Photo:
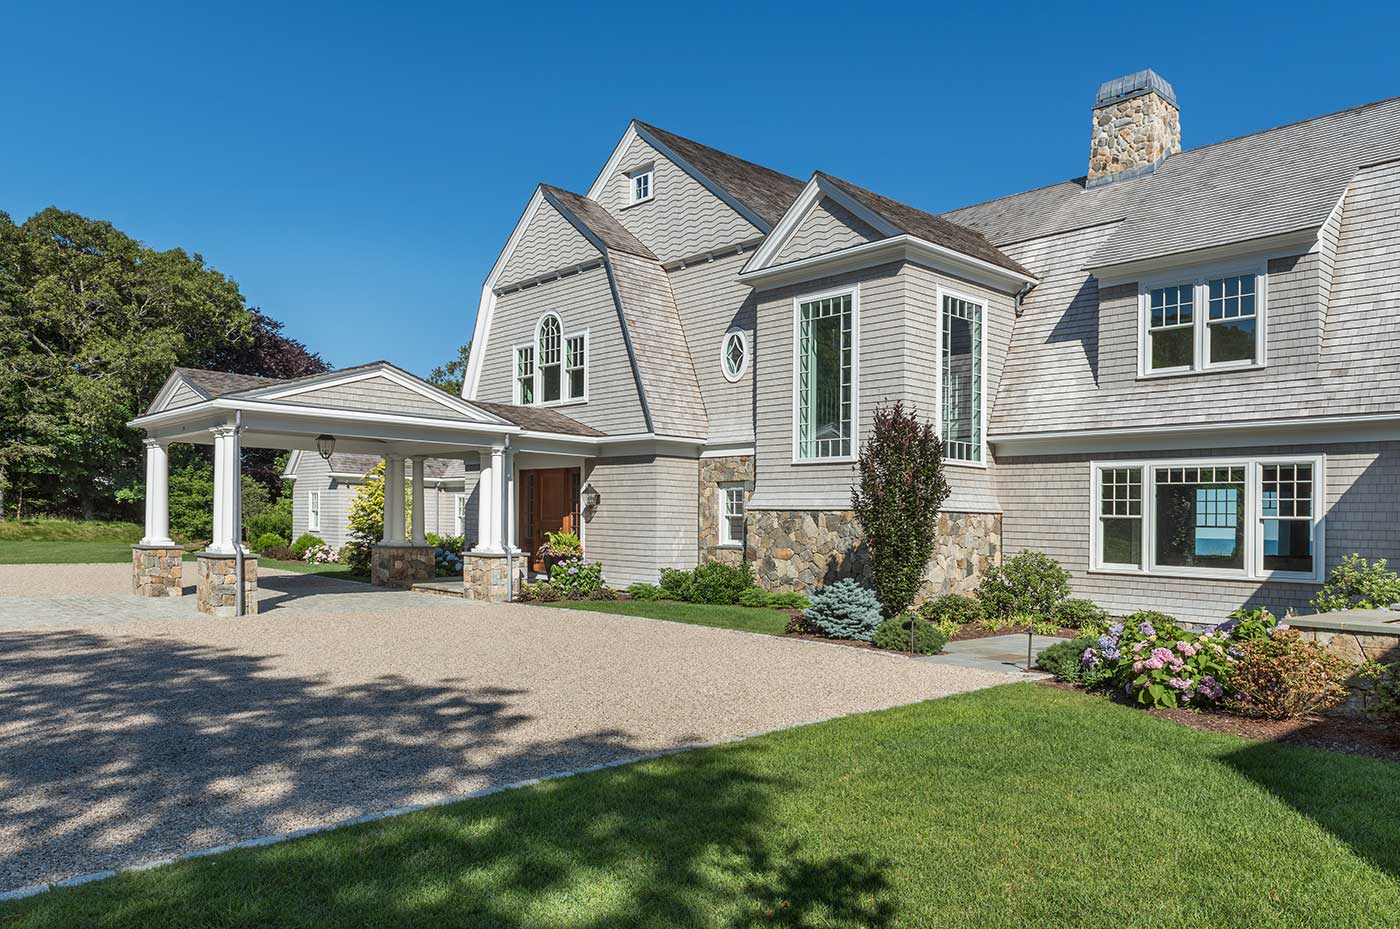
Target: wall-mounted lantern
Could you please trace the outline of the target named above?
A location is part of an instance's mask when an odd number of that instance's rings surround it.
[[[318,452],[323,459],[328,461],[334,452],[336,441],[334,436],[323,434],[317,437],[316,442]]]

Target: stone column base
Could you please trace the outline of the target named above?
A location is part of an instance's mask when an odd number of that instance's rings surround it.
[[[196,557],[198,570],[196,607],[200,612],[223,618],[234,616],[236,607],[237,562],[235,556],[200,552]],[[257,591],[257,557],[252,555],[245,555],[243,580],[245,607],[245,615],[254,615],[258,612],[256,595]]]
[[[416,583],[434,579],[436,572],[435,547],[410,545],[374,545],[371,551],[371,584],[378,586],[407,588]]]
[[[174,546],[137,544],[132,546],[133,580],[133,593],[140,596],[153,597],[178,597],[183,595],[182,580],[182,567],[183,549]]]
[[[518,553],[508,557],[504,554],[466,552],[463,556],[463,591],[466,599],[499,602],[508,601],[507,581],[508,562],[514,575],[513,589],[517,591],[527,578],[528,559],[526,555]]]

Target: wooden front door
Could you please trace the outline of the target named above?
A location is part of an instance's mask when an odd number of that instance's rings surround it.
[[[531,570],[544,571],[544,562],[536,557],[540,547],[545,542],[545,533],[563,531],[578,532],[579,473],[577,468],[527,469],[521,472],[519,509],[521,534],[521,548],[531,556]]]

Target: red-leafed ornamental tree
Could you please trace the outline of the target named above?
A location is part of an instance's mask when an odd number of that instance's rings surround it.
[[[901,401],[875,409],[873,430],[860,449],[858,481],[852,492],[852,507],[871,551],[875,590],[886,617],[899,616],[912,605],[933,550],[940,508],[950,492],[943,472],[943,445],[931,422],[921,421],[913,410],[906,412]]]

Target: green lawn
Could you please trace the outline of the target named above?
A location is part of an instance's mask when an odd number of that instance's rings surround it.
[[[347,566],[340,564],[313,564],[304,562],[275,560],[259,556],[259,567],[274,568],[302,574],[318,574],[339,579],[369,583],[369,576],[353,574]]]
[[[0,540],[0,564],[81,563],[130,563],[132,558],[131,542],[91,541],[36,541]]]
[[[143,534],[143,528],[136,523],[87,521],[43,518],[28,518],[19,520],[0,520],[0,544],[12,541],[40,541],[121,542],[129,545],[139,541]]]
[[[1379,927],[1400,925],[1400,765],[1298,747],[1271,745],[1191,729],[1094,697],[1024,683],[795,729],[736,743],[570,778],[273,846],[224,854],[54,892],[0,907],[0,925],[18,927],[356,926],[587,927],[884,926],[1115,929],[1174,927]]]
[[[788,612],[773,609],[723,605],[696,604],[670,601],[644,601],[620,600],[616,601],[566,601],[538,604],[542,606],[649,617],[677,622],[777,635],[782,635],[789,619]]]

